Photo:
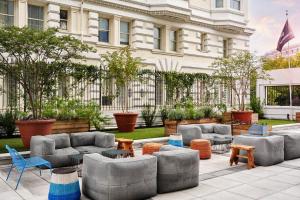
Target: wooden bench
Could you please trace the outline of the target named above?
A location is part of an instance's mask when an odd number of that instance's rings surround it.
[[[232,153],[230,159],[230,165],[232,166],[234,162],[237,166],[239,159],[240,158],[244,158],[248,160],[248,164],[247,165],[248,169],[255,168],[254,159],[254,153],[255,147],[251,146],[235,144],[232,144],[231,147]],[[247,152],[247,154],[245,155],[240,155],[240,150],[243,150]]]

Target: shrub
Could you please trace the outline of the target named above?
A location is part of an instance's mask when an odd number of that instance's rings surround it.
[[[189,120],[196,119],[196,112],[194,108],[186,108],[185,111],[185,117],[184,115],[185,119]]]
[[[250,101],[250,105],[251,109],[254,113],[258,113],[259,117],[259,118],[263,118],[264,117],[263,108],[262,102],[261,102],[259,98],[253,97],[252,97]]]
[[[212,107],[207,106],[202,108],[201,109],[204,115],[204,118],[210,118],[214,117],[214,112]]]
[[[42,114],[47,118],[53,118],[59,120],[66,120],[85,119],[89,120],[89,121],[97,130],[101,130],[104,126],[105,125],[107,125],[110,119],[105,116],[103,116],[98,105],[96,103],[92,102],[85,104],[82,102],[78,100],[72,99],[68,99],[56,98],[45,103],[42,110]]]
[[[143,120],[145,121],[146,127],[152,127],[155,117],[156,113],[156,107],[152,107],[152,106],[148,104],[149,105],[144,106],[144,108],[141,113],[142,115]]]
[[[16,111],[6,110],[5,112],[0,114],[0,125],[2,129],[1,134],[1,136],[5,136],[8,137],[13,135],[16,129],[16,126],[15,121],[17,118],[17,113]]]
[[[160,110],[160,114],[163,125],[164,125],[165,120],[168,119],[168,115],[169,109],[165,106],[163,107],[161,107]]]
[[[181,120],[185,119],[185,115],[184,110],[180,108],[175,108],[177,109],[171,109],[168,113],[168,118],[166,119],[171,120]]]
[[[202,109],[196,109],[195,112],[195,118],[193,119],[200,119],[204,118],[204,113]]]

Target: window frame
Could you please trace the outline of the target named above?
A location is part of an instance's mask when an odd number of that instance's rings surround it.
[[[241,0],[230,0],[230,8],[236,10],[240,11],[241,9]],[[238,7],[234,7],[237,6],[238,5]]]
[[[223,56],[224,58],[229,56],[229,40],[227,39],[223,39]]]
[[[178,31],[176,30],[170,30],[169,35],[169,50],[173,52],[177,52],[178,50]],[[171,39],[171,33],[174,33],[174,40]],[[170,48],[172,47],[171,44],[174,44],[175,48],[175,51],[174,48]]]
[[[7,13],[1,13],[0,11],[0,16],[4,17],[5,18],[7,19],[3,21],[6,23],[1,24],[3,23],[0,23],[0,27],[3,26],[12,26],[14,25],[14,21],[15,9],[14,11],[15,7],[15,2],[12,0],[3,0],[1,1],[11,2],[13,7],[12,12],[12,14],[7,11]],[[8,20],[6,20],[10,18],[12,18],[12,24],[7,23]],[[9,7],[9,4],[6,5]]]
[[[130,43],[130,22],[124,20],[120,20],[120,30],[119,32],[120,40],[119,44],[120,42],[120,45],[129,45]],[[128,32],[122,32],[121,29],[121,24],[123,23],[127,23],[128,25]],[[126,43],[123,42],[123,44],[121,40],[122,36],[121,38],[122,35],[127,35],[126,39],[127,38],[128,38],[128,42]]]
[[[201,51],[203,52],[207,51],[206,46],[208,45],[206,44],[207,38],[207,33],[201,33],[201,43],[200,48],[201,46]]]
[[[60,25],[59,28],[62,30],[68,30],[68,24],[69,26],[68,20],[69,22],[69,16],[68,18],[69,14],[69,11],[65,9],[60,9],[60,23],[59,21]],[[66,19],[62,19],[61,17],[61,13],[62,11],[66,12],[66,16],[67,18]],[[65,22],[66,23],[66,27],[64,28],[62,28],[62,22]]]
[[[224,0],[215,0],[215,8],[224,8]],[[220,4],[221,4],[221,6],[217,6]]]
[[[107,18],[100,16],[98,19],[98,40],[99,42],[108,43],[110,42],[110,20],[111,19]],[[108,40],[106,41],[104,41],[100,40],[101,32],[107,32],[108,35],[107,36]],[[109,29],[101,29],[101,20],[107,20],[108,28]]]
[[[154,27],[153,36],[153,41],[154,39],[153,44],[153,48],[157,50],[161,50],[162,49],[161,40],[162,39],[161,34],[162,30],[161,27],[157,26]],[[158,30],[158,37],[155,36],[155,30]],[[157,45],[159,47],[156,47],[156,43]]]
[[[37,29],[40,30],[44,30],[45,26],[45,16],[44,11],[45,13],[44,6],[32,4],[28,4],[27,8],[28,10],[28,14],[27,25],[29,28],[33,28],[34,27],[30,27],[29,24],[30,24],[29,21],[35,21],[42,22],[42,29]],[[29,17],[29,8],[30,6],[42,8],[43,18],[44,19],[33,18]]]

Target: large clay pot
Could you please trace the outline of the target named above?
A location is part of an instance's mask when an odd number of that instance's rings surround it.
[[[138,113],[114,113],[114,115],[118,128],[119,131],[122,132],[133,132],[135,129],[135,127],[137,119]]]
[[[52,126],[55,121],[55,119],[50,119],[48,120],[24,120],[16,121],[16,124],[18,127],[21,135],[22,141],[25,147],[28,148],[30,147],[30,141],[32,136],[37,135],[47,135],[51,134],[52,128]]]
[[[232,116],[234,121],[237,121],[241,123],[250,124],[252,123],[252,113],[254,112],[250,111],[232,111]]]

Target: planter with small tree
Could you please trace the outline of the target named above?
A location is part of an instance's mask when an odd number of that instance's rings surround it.
[[[233,120],[238,121],[242,123],[249,124],[251,123],[252,113],[254,113],[250,110],[246,110],[246,101],[249,91],[250,86],[250,82],[253,76],[256,76],[257,79],[265,79],[268,77],[264,70],[258,65],[257,61],[254,56],[250,52],[246,51],[241,51],[236,54],[229,57],[219,58],[213,63],[211,67],[215,70],[213,75],[216,79],[220,79],[221,82],[233,91],[233,92],[236,97],[238,105],[238,110],[232,112]]]
[[[73,77],[75,82],[92,80],[97,76],[96,71],[96,67],[78,63],[84,58],[83,53],[89,52],[93,50],[91,47],[70,36],[57,36],[57,31],[54,29],[48,29],[45,31],[34,30],[29,28],[6,27],[0,29],[0,75],[10,77],[18,83],[22,88],[20,96],[24,96],[24,100],[29,103],[26,108],[29,114],[16,122],[18,127],[25,147],[29,147],[30,141],[32,135],[41,135],[50,134],[52,126],[55,120],[45,118],[42,114],[43,103],[57,94],[59,80],[64,80],[68,77]]]
[[[117,51],[111,53],[109,52],[102,56],[103,63],[106,65],[107,69],[104,77],[107,79],[111,80],[115,83],[116,89],[116,93],[115,97],[120,98],[122,112],[114,113],[114,115],[118,128],[120,132],[133,132],[136,124],[138,113],[133,112],[129,112],[129,87],[132,82],[139,79],[139,70],[141,66],[141,58],[134,58],[131,53],[129,45]]]

